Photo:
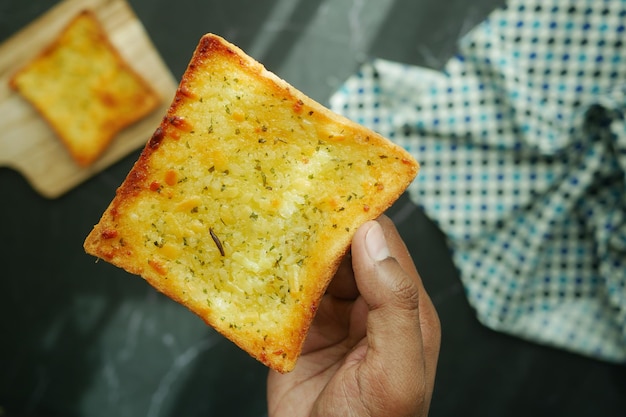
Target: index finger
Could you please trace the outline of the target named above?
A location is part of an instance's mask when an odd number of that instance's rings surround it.
[[[359,293],[355,280],[354,273],[352,267],[352,258],[349,251],[342,260],[335,275],[329,285],[327,289],[326,293],[340,299],[349,300],[353,300],[358,297]]]

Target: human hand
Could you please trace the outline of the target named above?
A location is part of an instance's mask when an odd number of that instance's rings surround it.
[[[383,217],[362,226],[353,237],[351,256],[346,256],[321,302],[296,367],[292,372],[284,375],[270,370],[268,378],[268,412],[270,417],[325,416],[414,417],[427,415],[433,390],[440,340],[440,326],[437,314],[426,292],[408,251],[390,219]]]

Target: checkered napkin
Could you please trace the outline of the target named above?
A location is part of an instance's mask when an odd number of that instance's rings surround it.
[[[385,135],[410,151],[422,165],[422,170],[409,189],[410,196],[445,232],[469,299],[481,322],[488,327],[541,343],[609,361],[626,362],[626,84],[626,0],[510,0],[506,6],[495,11],[461,40],[458,53],[440,72],[379,59],[367,63],[331,97],[331,108]]]

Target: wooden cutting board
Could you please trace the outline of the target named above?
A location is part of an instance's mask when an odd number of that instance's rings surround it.
[[[65,0],[0,45],[0,125],[0,166],[6,166],[19,171],[40,194],[49,198],[57,197],[145,144],[149,140],[168,108],[177,88],[177,83],[152,43],[143,26],[125,0]],[[145,118],[119,133],[104,154],[91,167],[83,168],[78,166],[52,130],[36,111],[19,95],[8,87],[8,82],[13,73],[40,52],[63,28],[75,15],[85,8],[93,10],[107,31],[112,42],[129,64],[157,90],[163,99],[162,105]]]

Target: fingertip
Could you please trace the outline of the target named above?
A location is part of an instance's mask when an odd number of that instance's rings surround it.
[[[371,260],[375,262],[381,261],[391,256],[391,254],[381,225],[376,221],[372,221],[365,233],[365,245],[366,251]]]

